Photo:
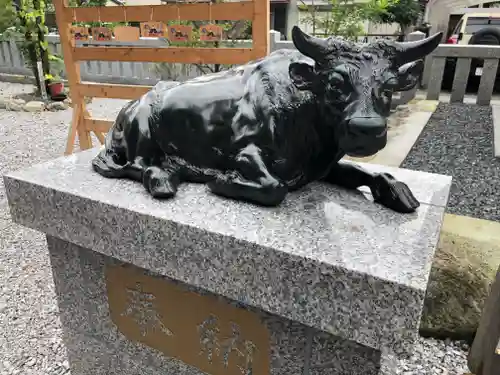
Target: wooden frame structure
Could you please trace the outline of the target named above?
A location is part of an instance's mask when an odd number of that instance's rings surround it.
[[[70,94],[73,105],[73,114],[65,151],[66,155],[73,153],[76,136],[78,136],[80,149],[84,150],[92,147],[91,133],[92,131],[103,145],[104,135],[112,125],[114,121],[92,118],[85,105],[84,98],[89,97],[124,99],[135,99],[150,90],[152,86],[143,86],[89,83],[81,81],[80,61],[109,61],[194,63],[225,64],[242,64],[254,59],[261,58],[269,53],[269,30],[270,26],[269,9],[269,0],[255,0],[221,3],[202,2],[161,5],[97,7],[70,7],[67,0],[53,0],[70,90]],[[97,46],[80,47],[76,45],[71,33],[72,22],[116,22],[131,21],[144,22],[145,21],[189,20],[193,21],[214,20],[252,20],[252,48],[201,48],[179,47],[152,48],[144,47],[109,47]]]

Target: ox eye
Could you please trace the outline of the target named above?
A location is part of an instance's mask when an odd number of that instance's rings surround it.
[[[386,95],[388,96],[391,95],[394,90],[397,86],[398,85],[398,81],[397,78],[391,77],[393,78],[389,78],[387,81],[386,80],[382,86],[382,88],[381,92]]]
[[[383,88],[382,93],[386,95],[390,95],[394,92],[393,91],[391,88],[387,87],[384,87],[386,88]]]
[[[397,87],[398,83],[398,79],[394,77],[392,77],[385,81],[383,86],[388,89],[392,89],[396,87]]]
[[[340,85],[339,86],[344,84],[345,80],[343,76],[341,74],[334,72],[330,77],[331,82],[336,85]]]

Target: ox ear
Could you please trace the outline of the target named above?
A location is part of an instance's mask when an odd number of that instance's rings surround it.
[[[300,90],[311,90],[314,85],[314,82],[316,78],[316,75],[314,71],[314,67],[308,64],[304,63],[291,63],[289,67],[289,73],[292,81],[295,86]]]
[[[419,60],[413,62],[402,65],[398,70],[398,85],[395,91],[407,91],[413,89],[418,83],[422,74],[424,66],[424,60]]]

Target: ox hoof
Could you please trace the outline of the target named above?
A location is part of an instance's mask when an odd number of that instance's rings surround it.
[[[374,179],[372,190],[374,201],[397,212],[404,213],[410,213],[415,211],[420,205],[420,204],[406,184],[400,181],[398,181],[391,175],[387,173],[382,173],[375,176]]]
[[[146,190],[155,198],[162,199],[166,199],[171,198],[176,195],[178,184],[177,180],[173,178],[173,175],[157,167],[149,167],[144,171],[143,178],[143,184]]]

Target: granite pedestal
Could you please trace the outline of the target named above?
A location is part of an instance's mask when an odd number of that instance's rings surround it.
[[[388,171],[409,185],[423,205],[413,214],[398,214],[372,202],[368,190],[352,191],[317,183],[289,195],[280,207],[266,208],[224,199],[209,193],[204,185],[183,184],[176,197],[168,201],[153,200],[136,182],[103,178],[92,171],[90,161],[97,151],[93,149],[10,174],[4,178],[13,221],[46,233],[72,374],[261,375],[389,374],[394,370],[393,355],[410,350],[417,333],[431,263],[438,238],[451,181],[450,177],[370,165],[365,168]]]

